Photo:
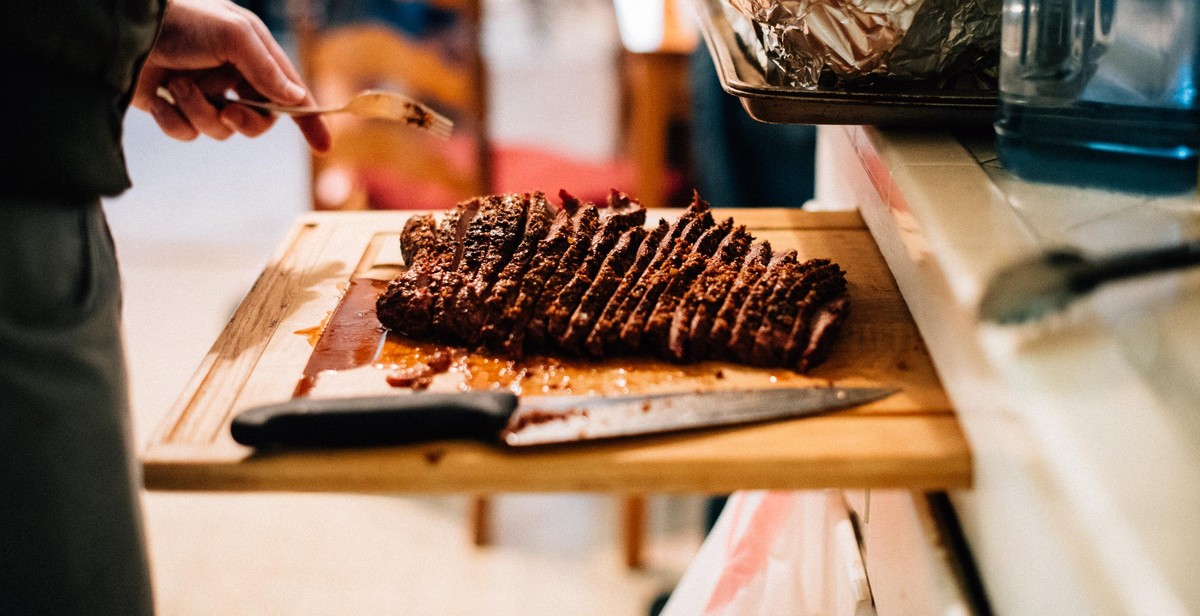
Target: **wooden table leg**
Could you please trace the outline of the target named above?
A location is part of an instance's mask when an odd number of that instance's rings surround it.
[[[628,568],[638,570],[643,568],[643,548],[645,529],[646,500],[644,495],[631,495],[624,497],[622,505],[622,529],[625,563]]]
[[[625,53],[625,59],[630,101],[630,123],[629,144],[635,164],[637,198],[648,207],[668,207],[667,174],[669,166],[669,129],[673,121],[687,116],[688,108],[687,55],[678,53]]]
[[[472,495],[469,507],[469,521],[473,544],[478,547],[484,547],[492,544],[492,532],[490,516],[491,508],[491,501],[488,495]]]

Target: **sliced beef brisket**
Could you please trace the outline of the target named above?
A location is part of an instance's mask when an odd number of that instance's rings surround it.
[[[398,333],[484,348],[516,358],[535,351],[599,357],[620,353],[646,353],[681,361],[716,359],[807,370],[823,360],[849,312],[845,275],[837,265],[820,258],[799,263],[795,250],[774,257],[770,243],[759,241],[730,218],[715,224],[708,204],[696,197],[674,222],[645,227],[647,211],[623,193],[614,190],[602,208],[560,192],[563,208],[554,208],[541,193],[499,195],[465,201],[442,216],[420,215],[409,219],[401,233],[401,251],[407,269],[391,282],[376,303],[380,322]]]
[[[554,298],[546,313],[548,337],[557,340],[565,334],[572,316],[578,307],[584,295],[592,284],[602,264],[624,232],[635,227],[641,227],[645,224],[646,210],[640,207],[631,207],[627,198],[623,207],[613,207],[613,202],[610,198],[610,210],[594,238],[583,261],[570,279]]]
[[[774,291],[768,299],[763,319],[756,333],[753,355],[760,362],[770,365],[780,364],[783,360],[787,345],[792,340],[797,318],[806,321],[816,309],[815,304],[806,314],[804,301],[814,292],[813,298],[832,297],[844,291],[844,279],[838,266],[825,259],[812,259],[793,269],[793,275],[786,280],[781,278]]]
[[[628,313],[623,312],[624,303],[634,287],[657,254],[661,245],[666,241],[671,231],[672,225],[661,219],[657,226],[642,240],[632,264],[623,274],[619,271],[613,272],[622,276],[615,289],[607,300],[599,316],[595,318],[595,324],[586,334],[583,352],[587,355],[598,358],[606,355],[606,348],[611,348],[619,333],[620,327]]]
[[[705,329],[702,336],[706,336],[711,325],[711,313],[719,307],[750,248],[753,238],[747,231],[744,225],[739,225],[725,237],[712,259],[708,260],[705,269],[687,291],[673,314],[667,344],[667,351],[673,359],[682,361],[697,355],[690,340],[693,327]]]
[[[454,265],[442,275],[433,315],[433,329],[444,334],[453,333],[452,323],[456,313],[454,307],[460,287],[468,281],[489,249],[491,233],[498,221],[502,197],[495,195],[479,199],[476,213],[466,226]]]
[[[426,250],[412,250],[415,264],[391,282],[377,301],[377,312],[381,321],[394,331],[413,336],[428,336],[436,333],[433,327],[436,304],[440,294],[439,290],[444,277],[455,268],[462,253],[463,240],[468,225],[478,212],[481,201],[477,198],[460,203],[443,217],[437,228],[435,242]],[[421,254],[421,259],[415,259],[415,254]]]
[[[411,268],[415,266],[418,261],[422,260],[437,241],[437,221],[431,213],[410,217],[404,226],[400,236],[401,246],[401,254],[404,264]]]
[[[647,322],[657,303],[659,297],[677,274],[686,256],[692,251],[695,244],[714,224],[706,203],[703,208],[687,225],[672,243],[662,259],[652,263],[635,287],[630,299],[637,298],[637,302],[619,333],[622,347],[634,353],[640,350]]]
[[[546,199],[544,193],[536,192],[526,195],[529,201],[526,223],[521,241],[515,250],[512,257],[500,272],[491,292],[484,301],[484,320],[489,322],[494,315],[509,305],[519,287],[531,261],[538,249],[540,243],[549,234],[552,227],[561,216],[561,224],[568,224],[570,215],[564,211],[556,210]]]
[[[546,282],[553,273],[563,255],[570,246],[573,228],[572,219],[567,210],[558,213],[545,238],[539,242],[536,250],[530,259],[527,268],[518,280],[520,285],[514,285],[501,309],[492,312],[481,333],[482,344],[487,348],[514,356],[523,354],[524,330],[535,302],[540,296]]]
[[[624,232],[601,265],[591,284],[584,293],[570,319],[566,329],[557,340],[559,347],[573,354],[580,354],[584,352],[584,343],[592,332],[602,313],[623,281],[625,273],[636,268],[636,259],[648,234],[644,227],[636,226]],[[660,227],[655,230],[662,229],[665,235],[665,228]]]
[[[773,256],[772,248],[768,242],[763,241],[754,245],[741,268],[732,282],[729,291],[712,317],[712,322],[706,337],[702,335],[703,328],[693,325],[692,340],[702,357],[728,358],[725,348],[729,341],[737,316],[752,288],[762,276]]]
[[[554,303],[554,299],[582,264],[587,256],[600,225],[598,208],[591,204],[587,204],[577,211],[573,232],[571,236],[571,244],[546,282],[542,292],[535,304],[523,333],[525,350],[544,350],[549,337],[548,326],[550,310]]]
[[[692,228],[693,223],[706,216],[711,226],[711,216],[707,202],[696,199],[669,228],[668,232],[655,248],[655,253],[647,265],[632,282],[620,305],[615,308],[602,333],[602,344],[605,354],[621,351],[634,350],[623,339],[629,321],[645,295],[657,279],[658,273],[674,252],[685,230]],[[698,237],[698,231],[688,243]],[[640,339],[640,328],[636,335]]]
[[[729,217],[719,225],[708,230],[698,239],[679,267],[676,273],[668,277],[667,283],[657,299],[643,329],[643,343],[650,345],[663,355],[669,353],[668,342],[671,325],[676,309],[687,292],[706,267],[720,245],[733,229],[733,220]]]
[[[797,266],[797,254],[795,250],[790,250],[772,260],[762,276],[749,291],[732,327],[728,349],[731,355],[739,361],[750,363],[756,335],[764,314],[768,297],[775,289],[780,279],[793,275],[792,270]]]
[[[495,209],[488,213],[492,219],[486,227],[486,247],[476,260],[468,260],[468,256],[474,257],[476,253],[464,253],[463,265],[466,269],[465,277],[455,296],[448,325],[457,338],[473,345],[477,342],[482,324],[483,305],[502,269],[512,257],[523,235],[529,203],[528,195],[504,195]]]

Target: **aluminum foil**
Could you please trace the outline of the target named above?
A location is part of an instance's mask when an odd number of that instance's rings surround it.
[[[794,87],[816,90],[819,86],[854,85],[883,81],[902,82],[933,82],[939,87],[961,87],[964,81],[982,89],[995,82],[999,45],[1001,0],[726,0],[730,6],[749,19],[753,32],[739,34],[756,38],[776,80]]]

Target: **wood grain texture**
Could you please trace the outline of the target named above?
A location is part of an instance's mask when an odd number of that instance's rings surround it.
[[[322,323],[352,276],[388,276],[399,259],[397,238],[408,212],[316,213],[303,216],[256,283],[143,453],[146,488],[160,490],[414,491],[510,492],[514,491],[721,492],[749,488],[792,489],[828,487],[938,489],[967,488],[971,481],[971,452],[896,285],[857,212],[817,213],[778,209],[721,210],[779,249],[798,248],[801,257],[830,257],[846,269],[854,308],[841,338],[828,361],[810,374],[721,366],[722,378],[713,378],[714,370],[642,361],[629,374],[629,388],[634,391],[815,385],[888,385],[902,388],[898,394],[867,406],[825,416],[728,429],[518,451],[471,443],[447,442],[416,446],[333,451],[258,453],[234,443],[228,433],[229,420],[242,409],[289,398],[312,349],[306,337],[295,333]],[[671,217],[679,212],[663,210],[651,214]]]

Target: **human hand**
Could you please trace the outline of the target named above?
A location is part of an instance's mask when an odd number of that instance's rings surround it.
[[[235,103],[224,104],[219,107],[212,102],[223,100],[227,91],[232,89],[242,98],[268,100],[279,104],[315,106],[315,100],[305,88],[295,68],[262,21],[253,13],[226,0],[171,0],[167,7],[159,37],[148,57],[138,79],[132,102],[134,106],[151,114],[166,134],[179,140],[193,140],[201,133],[222,141],[236,132],[252,137],[262,134],[274,124],[275,118]],[[296,116],[294,120],[311,148],[319,152],[327,151],[332,143],[328,127],[320,116]],[[156,94],[159,86],[165,86],[174,98],[174,106]]]

